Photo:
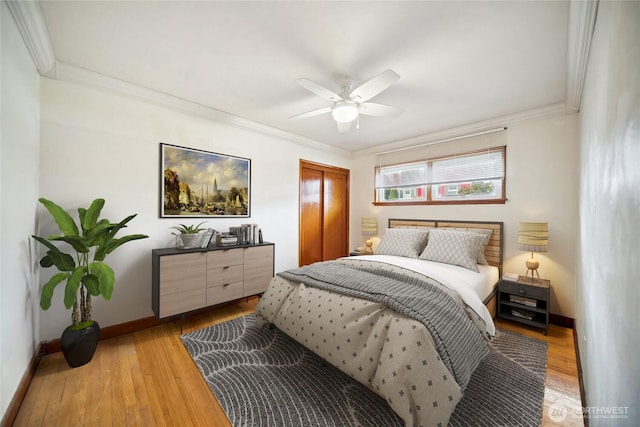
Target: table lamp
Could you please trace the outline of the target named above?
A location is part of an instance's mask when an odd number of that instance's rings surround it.
[[[539,262],[534,257],[534,252],[547,252],[548,240],[548,227],[547,222],[520,222],[518,235],[519,249],[531,252],[531,258],[526,261],[527,271],[525,278],[528,277],[529,272],[531,272],[532,282],[534,278],[534,271],[538,278],[540,278],[537,270],[539,266]]]
[[[364,252],[364,254],[373,254],[373,248],[372,250],[373,243],[371,237],[377,234],[377,218],[367,218],[363,217],[361,220],[361,227],[362,235],[366,237]]]

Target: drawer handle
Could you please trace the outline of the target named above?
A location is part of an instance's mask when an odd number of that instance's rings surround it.
[[[230,285],[231,284],[227,283],[222,286],[225,287],[226,287]]]
[[[522,289],[521,289],[518,291],[522,294],[526,294],[526,291]]]
[[[228,266],[224,266],[223,269],[224,270],[229,269],[227,268],[231,268]]]

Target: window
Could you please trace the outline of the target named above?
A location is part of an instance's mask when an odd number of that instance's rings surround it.
[[[483,150],[400,164],[379,166],[375,168],[375,204],[441,204],[484,203],[505,203],[505,159],[506,147],[497,147]]]

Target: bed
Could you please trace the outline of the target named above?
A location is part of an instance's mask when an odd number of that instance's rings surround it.
[[[501,273],[503,223],[492,222],[391,219],[375,254],[342,258],[280,272],[273,279],[256,307],[256,320],[262,324],[272,324],[327,361],[383,397],[389,405],[404,421],[406,426],[446,425],[474,370],[488,351],[486,342],[496,333],[493,319],[496,285]]]

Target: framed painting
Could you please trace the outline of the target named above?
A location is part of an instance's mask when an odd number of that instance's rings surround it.
[[[178,146],[160,143],[160,217],[250,217],[250,208],[251,160],[249,159]]]

